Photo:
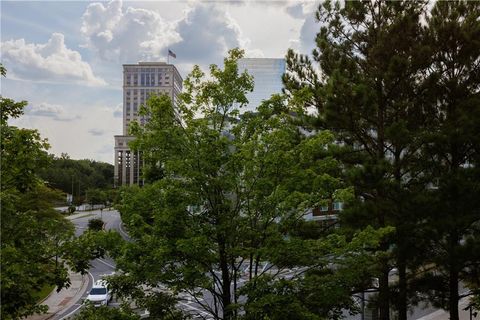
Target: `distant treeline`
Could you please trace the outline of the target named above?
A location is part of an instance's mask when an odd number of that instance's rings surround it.
[[[84,196],[87,189],[111,189],[113,185],[114,166],[110,164],[87,159],[81,160],[71,160],[67,154],[63,154],[59,157],[51,156],[51,164],[40,172],[40,176],[46,183],[49,187],[57,189],[69,194],[73,193],[73,197]]]

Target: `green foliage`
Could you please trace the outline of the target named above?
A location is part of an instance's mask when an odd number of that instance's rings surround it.
[[[48,188],[37,174],[49,164],[49,158],[47,152],[48,144],[46,140],[42,139],[37,131],[19,128],[9,125],[7,120],[21,116],[26,102],[16,102],[1,96],[1,135],[0,179],[1,183],[0,195],[1,207],[1,315],[1,319],[18,319],[32,314],[46,312],[46,306],[37,305],[37,293],[45,286],[56,286],[59,290],[70,285],[67,269],[68,264],[88,265],[75,261],[78,257],[72,254],[72,242],[81,240],[74,239],[74,226],[52,207],[53,202],[58,201],[59,192]],[[88,252],[85,247],[79,246],[75,248],[84,255]],[[78,272],[86,269],[78,268]]]
[[[458,281],[471,281],[479,264],[478,254],[472,254],[478,246],[479,199],[478,178],[480,104],[478,98],[480,42],[479,3],[464,1],[437,2],[430,8],[425,1],[381,1],[347,2],[325,1],[319,7],[315,17],[321,22],[312,59],[289,50],[287,57],[287,72],[284,77],[285,90],[304,127],[331,130],[344,147],[336,155],[344,168],[344,180],[355,188],[346,195],[346,210],[340,215],[343,232],[353,232],[368,225],[379,227],[395,225],[395,234],[387,237],[381,246],[391,253],[378,263],[379,292],[378,303],[380,319],[389,319],[391,306],[398,311],[398,319],[406,319],[409,303],[416,303],[419,289],[429,293],[431,301],[450,311],[451,319],[458,319]],[[388,272],[394,266],[398,268],[399,279],[397,285],[390,287]],[[417,269],[433,263],[436,269],[419,280]],[[322,178],[321,184],[330,182]],[[313,107],[317,112],[311,116]]]
[[[100,231],[103,229],[103,225],[104,223],[102,219],[90,219],[88,222],[88,229],[94,231]]]
[[[105,205],[107,202],[107,193],[99,189],[87,189],[86,192],[86,201],[92,206],[101,204]]]
[[[39,173],[40,177],[51,187],[62,191],[66,193],[74,195],[74,199],[84,197],[88,189],[100,189],[103,191],[108,191],[112,189],[113,185],[113,174],[114,168],[111,164],[90,160],[74,160],[69,158],[67,154],[62,154],[59,158],[49,154],[51,165],[42,169]]]
[[[80,311],[73,319],[78,320],[139,320],[140,316],[136,314],[127,306],[123,306],[120,308],[110,308],[106,306],[95,307],[91,305],[83,306]]]
[[[130,130],[136,137],[130,146],[143,152],[146,166],[162,172],[161,179],[142,187],[121,188],[118,209],[134,241],[125,245],[115,256],[118,267],[126,273],[110,279],[120,294],[147,301],[152,298],[138,288],[154,287],[161,283],[169,290],[160,298],[174,301],[180,291],[200,299],[206,292],[214,297],[212,307],[204,306],[204,311],[217,318],[230,319],[240,316],[242,310],[268,317],[280,317],[280,313],[257,306],[257,301],[270,300],[262,286],[263,277],[274,276],[263,283],[273,287],[286,269],[324,270],[333,248],[346,255],[346,250],[357,243],[345,237],[305,239],[290,232],[311,208],[350,197],[352,191],[340,177],[343,168],[333,155],[339,149],[332,134],[326,131],[311,135],[304,134],[287,108],[287,102],[283,96],[274,96],[259,107],[259,113],[246,113],[239,118],[239,110],[246,101],[245,95],[253,86],[251,77],[247,73],[238,74],[236,60],[243,54],[238,50],[232,50],[225,61],[223,70],[215,66],[210,66],[210,76],[207,80],[202,71],[196,66],[185,82],[185,90],[175,110],[167,96],[153,96],[139,112],[151,120],[143,126],[133,123]],[[331,299],[320,309],[310,309],[309,305],[292,305],[291,317],[298,311],[311,318],[325,317],[351,299],[353,285],[344,289],[341,302]],[[253,300],[241,301],[240,276],[245,274]],[[286,278],[278,289],[300,287],[299,278],[291,279]],[[369,230],[377,245],[384,234]],[[374,261],[375,251],[372,244],[371,252],[364,252]],[[359,281],[371,278],[370,272],[365,271]],[[260,264],[270,263],[268,270],[261,270]],[[277,306],[291,297],[287,296],[276,301]],[[325,299],[323,292],[314,299]],[[297,296],[295,301],[305,302]]]
[[[65,255],[65,243],[73,237],[73,225],[52,208],[51,202],[58,194],[43,185],[37,175],[38,171],[49,162],[46,150],[49,144],[34,130],[23,129],[8,125],[8,119],[19,117],[23,112],[26,102],[16,102],[10,99],[1,97],[1,169],[1,182],[0,200],[2,204],[1,217],[1,233],[2,237],[1,246],[1,302],[1,318],[6,319],[14,319],[37,312],[45,311],[45,307],[36,305],[35,293],[47,285],[57,285],[61,288],[69,284],[64,263],[57,260]]]

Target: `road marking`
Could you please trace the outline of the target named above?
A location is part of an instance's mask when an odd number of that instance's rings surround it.
[[[113,265],[105,261],[100,258],[97,258],[98,261],[112,268],[116,269],[116,266]]]
[[[84,304],[79,304],[80,305],[68,314],[60,318],[59,320],[63,320],[69,317],[78,311],[83,305]],[[95,283],[93,275],[88,271],[88,273],[90,276],[92,280],[92,284],[93,286],[94,281]],[[74,304],[74,306],[77,305],[77,304]]]
[[[193,310],[187,310],[190,311],[194,310],[199,314],[207,315],[211,317],[212,316],[211,313],[208,312],[203,309],[203,310],[199,308],[195,307],[183,302],[179,302],[177,303],[187,307],[188,308]]]

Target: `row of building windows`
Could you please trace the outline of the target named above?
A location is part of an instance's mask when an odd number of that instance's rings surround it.
[[[126,86],[138,86],[138,85],[147,87],[151,86],[164,85],[170,85],[170,73],[165,74],[161,73],[156,74],[154,73],[126,73],[125,76],[124,82]]]
[[[147,94],[154,93],[170,93],[170,89],[134,89],[130,90],[126,90],[126,97],[129,98],[133,95],[135,100],[138,96],[143,96]]]
[[[159,72],[166,71],[170,71],[173,69],[170,67],[147,68],[129,67],[124,67],[124,71],[129,72]]]

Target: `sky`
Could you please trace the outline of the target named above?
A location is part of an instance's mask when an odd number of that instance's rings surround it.
[[[0,3],[1,32],[1,61],[7,70],[7,78],[1,78],[1,95],[16,100],[27,100],[28,104],[24,116],[10,123],[15,126],[37,129],[51,144],[49,152],[58,155],[65,152],[73,159],[89,159],[113,163],[114,135],[122,134],[122,64],[144,61],[166,61],[168,48],[176,54],[177,59],[170,58],[170,63],[175,64],[184,79],[195,64],[206,70],[211,63],[221,65],[224,57],[229,49],[236,47],[244,49],[247,57],[283,58],[289,47],[301,53],[310,53],[314,46],[314,38],[319,27],[313,18],[318,2],[304,0],[284,1],[113,1],[98,2],[76,1],[2,1]]]

